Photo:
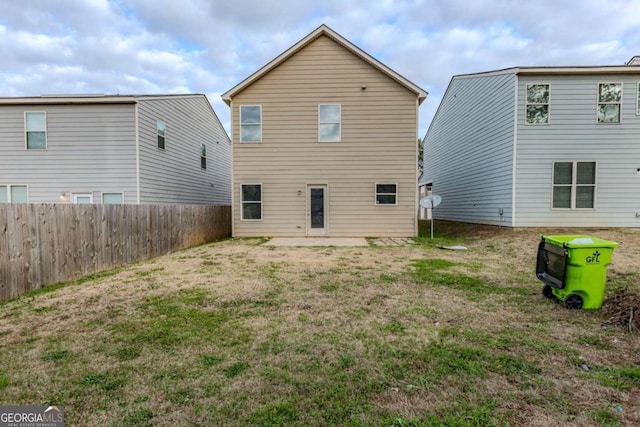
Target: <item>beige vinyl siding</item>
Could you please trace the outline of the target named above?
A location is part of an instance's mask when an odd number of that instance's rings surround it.
[[[92,193],[96,202],[102,192],[123,192],[126,203],[136,203],[136,188],[134,103],[124,104],[47,105],[0,105],[0,184],[21,184],[29,186],[29,203],[48,203],[61,202],[60,194],[64,193],[70,198],[70,193]],[[47,120],[47,150],[25,150],[24,111],[45,111]]]
[[[518,121],[516,210],[518,214],[516,226],[595,226],[640,227],[640,219],[635,216],[640,210],[640,117],[636,115],[636,106],[639,75],[609,75],[563,76],[520,76],[518,84],[519,94],[524,94],[526,84],[541,82],[550,84],[550,124],[546,126],[524,126],[524,112],[523,95],[519,95]],[[554,161],[597,161],[595,210],[555,210],[551,208],[552,169]],[[598,83],[623,83],[621,124],[597,124],[596,113]]]
[[[183,96],[154,97],[140,98],[138,103],[140,164],[140,203],[169,203],[229,205],[231,201],[231,148],[229,138],[209,104],[207,99],[202,95],[187,95]],[[157,147],[157,121],[163,122],[166,127],[164,150]],[[207,157],[207,168],[202,170],[200,156],[202,143],[206,143]]]
[[[234,97],[231,104],[234,148],[234,236],[304,236],[306,232],[306,186],[310,184],[326,184],[328,188],[328,235],[333,236],[411,236],[415,234],[416,212],[416,154],[417,96],[326,36],[321,36]],[[259,222],[240,221],[239,203],[241,183],[261,182],[263,194],[263,220]],[[240,105],[262,105],[262,144],[241,144],[239,136],[239,109]],[[318,142],[318,104],[341,104],[341,142]],[[375,182],[392,182],[398,184],[398,206],[375,206]]]
[[[433,212],[434,219],[500,225],[512,225],[513,150],[515,98],[515,76],[511,73],[504,74],[453,78],[425,137],[425,176],[433,182],[433,193],[442,196],[442,202]],[[499,215],[501,208],[504,215]]]

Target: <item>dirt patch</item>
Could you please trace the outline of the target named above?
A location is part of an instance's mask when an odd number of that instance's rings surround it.
[[[609,321],[613,325],[619,326],[627,330],[632,333],[636,333],[640,332],[640,294],[626,291],[615,294],[607,299],[602,308],[602,313]]]

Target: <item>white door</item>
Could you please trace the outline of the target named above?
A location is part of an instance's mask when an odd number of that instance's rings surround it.
[[[312,236],[327,236],[327,185],[307,185],[307,235]]]
[[[80,204],[89,204],[93,203],[93,195],[90,193],[76,193],[78,194],[73,194],[73,203]]]

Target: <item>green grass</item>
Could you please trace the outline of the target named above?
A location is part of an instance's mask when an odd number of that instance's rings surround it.
[[[448,236],[443,227],[434,241],[420,239],[416,245],[401,247],[283,249],[256,246],[265,239],[241,239],[198,248],[165,258],[175,264],[165,266],[163,258],[123,269],[127,283],[108,275],[84,282],[88,296],[65,287],[43,294],[31,295],[0,305],[0,404],[64,404],[69,425],[148,426],[162,425],[351,426],[481,426],[524,425],[541,418],[553,425],[634,425],[640,405],[631,398],[640,390],[640,371],[637,366],[637,338],[621,329],[600,327],[604,319],[596,312],[571,312],[542,298],[530,262],[490,265],[485,259],[501,260],[499,253],[519,257],[518,250],[500,232],[481,239],[471,235]],[[469,245],[469,251],[441,251],[437,243]],[[504,279],[494,283],[494,268],[500,268]]]

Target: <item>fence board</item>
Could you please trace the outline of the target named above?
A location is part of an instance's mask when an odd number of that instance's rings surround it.
[[[0,302],[53,283],[75,279],[79,277],[227,237],[231,236],[231,208],[227,206],[177,205],[111,205],[93,204],[89,205],[57,204],[0,204]]]

